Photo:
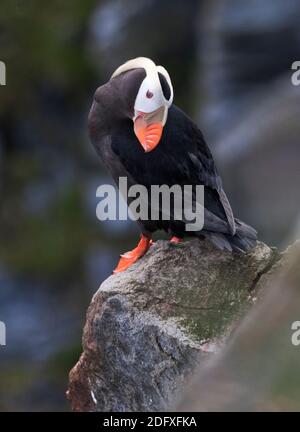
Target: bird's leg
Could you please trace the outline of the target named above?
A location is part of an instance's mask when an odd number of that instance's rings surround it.
[[[174,236],[170,239],[170,243],[177,245],[178,244],[184,241],[182,240],[184,239]]]
[[[128,268],[146,253],[149,248],[151,244],[153,244],[151,237],[144,234],[142,234],[139,242],[136,248],[131,251],[127,252],[124,254],[122,254],[118,264],[116,268],[113,272],[114,274],[117,273],[121,272],[127,269]]]

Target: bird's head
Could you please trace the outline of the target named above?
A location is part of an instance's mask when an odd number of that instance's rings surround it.
[[[96,98],[104,107],[108,111],[110,116],[114,116],[116,119],[125,118],[132,120],[135,135],[146,152],[152,151],[158,144],[161,138],[164,126],[167,120],[168,110],[172,103],[173,99],[173,89],[170,77],[166,69],[161,66],[156,66],[152,60],[143,57],[139,57],[128,61],[116,69],[108,83],[98,89],[96,94]]]

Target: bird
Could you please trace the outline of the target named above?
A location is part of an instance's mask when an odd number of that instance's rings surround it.
[[[141,236],[138,245],[132,250],[122,255],[113,273],[119,273],[126,270],[146,253],[153,243],[152,237],[154,232],[162,230],[168,233],[171,244],[177,245],[190,236],[208,240],[221,250],[233,252],[244,253],[255,247],[257,240],[257,233],[255,229],[234,216],[211,152],[200,129],[191,118],[173,103],[174,91],[169,72],[162,66],[158,66],[151,59],[144,57],[137,57],[126,62],[116,69],[108,81],[96,89],[88,118],[88,131],[90,140],[116,184],[121,177],[127,177],[129,186],[140,184],[150,190],[152,185],[166,185],[170,187],[174,185],[202,185],[204,189],[204,222],[201,230],[187,232],[185,220],[178,220],[174,216],[165,221],[162,216],[155,220],[138,220]],[[159,210],[161,216],[161,206]]]

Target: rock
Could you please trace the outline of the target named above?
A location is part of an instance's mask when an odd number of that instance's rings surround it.
[[[201,366],[193,378],[193,382],[189,384],[179,404],[175,407],[176,411],[300,411],[300,376],[298,372],[299,366],[300,334],[300,316],[299,312],[300,298],[300,274],[299,270],[300,252],[300,242],[296,242],[293,246],[288,249],[281,260],[284,267],[279,278],[271,277],[268,281],[264,298],[250,312],[244,319],[226,347],[213,358],[209,364]],[[206,392],[200,392],[204,387]]]
[[[70,373],[68,396],[73,411],[157,411],[167,409],[197,364],[206,362],[222,345],[225,338],[254,302],[261,290],[263,279],[268,275],[280,256],[277,251],[260,242],[253,251],[244,254],[221,252],[208,242],[194,239],[185,242],[178,246],[172,246],[168,241],[158,241],[141,260],[125,272],[109,277],[101,286],[93,298],[89,308],[83,338],[83,353],[79,361]]]

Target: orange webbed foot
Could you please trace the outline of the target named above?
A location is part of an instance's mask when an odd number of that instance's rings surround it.
[[[146,236],[147,235],[142,234],[139,242],[136,248],[131,251],[122,254],[118,264],[113,273],[114,274],[125,271],[127,269],[146,253],[149,248],[153,243],[153,242],[150,237]]]

